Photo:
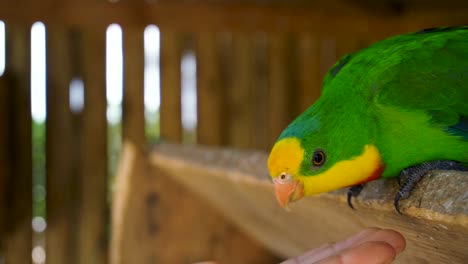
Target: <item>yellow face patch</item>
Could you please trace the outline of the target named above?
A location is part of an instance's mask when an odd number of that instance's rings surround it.
[[[348,160],[339,161],[327,170],[319,174],[311,176],[299,176],[298,178],[303,182],[305,195],[309,195],[327,192],[345,187],[346,187],[369,181],[379,177],[383,169],[380,155],[377,148],[373,145],[365,145],[363,153],[360,155]]]
[[[268,161],[268,167],[271,177],[277,177],[282,173],[286,173],[292,175],[296,175],[298,173],[303,159],[304,151],[301,146],[300,141],[296,138],[284,138],[276,143],[273,148],[270,154]]]
[[[345,187],[354,185],[372,180],[379,177],[383,169],[380,155],[378,149],[373,145],[365,145],[362,154],[351,159],[337,162],[327,170],[315,175],[305,176],[299,174],[300,169],[304,154],[304,150],[301,146],[300,141],[296,138],[286,138],[277,142],[271,152],[268,161],[268,169],[272,177],[278,177],[282,172],[290,175],[295,179],[303,183],[305,195],[309,195],[327,192]]]

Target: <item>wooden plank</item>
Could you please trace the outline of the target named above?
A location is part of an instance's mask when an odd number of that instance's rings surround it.
[[[361,36],[354,36],[346,34],[342,34],[344,35],[338,35],[336,39],[336,60],[340,59],[344,56],[351,53],[358,51],[360,49],[365,47],[365,45],[363,41]]]
[[[288,34],[275,34],[270,36],[269,63],[269,85],[268,106],[268,141],[270,142],[269,147],[272,147],[272,145],[291,120],[291,116],[290,111],[293,107],[291,100],[294,87],[291,85],[290,80],[289,69],[291,65],[288,60],[290,53],[289,55]]]
[[[221,84],[221,66],[219,63],[218,39],[216,33],[201,33],[197,35],[196,55],[197,57],[197,106],[198,110],[197,139],[197,143],[207,145],[223,145],[225,141],[224,138],[225,134],[224,130],[225,126],[224,121],[225,116],[224,109],[224,88]]]
[[[71,63],[72,65],[70,32],[66,27],[52,26],[47,29],[47,74],[47,108],[46,145],[47,193],[47,224],[46,235],[47,239],[46,248],[47,262],[52,264],[69,263],[74,263],[77,257],[76,246],[76,212],[78,208],[76,197],[77,193],[76,178],[73,152],[80,146],[75,144],[76,140],[72,135],[72,115],[70,110],[69,87],[72,76]]]
[[[392,5],[374,5],[364,4],[360,1],[304,1],[300,3],[278,2],[265,2],[259,5],[257,1],[233,1],[218,3],[211,1],[198,1],[189,3],[182,1],[159,1],[155,3],[143,5],[139,2],[123,1],[116,3],[108,1],[44,1],[24,0],[14,4],[4,1],[0,3],[0,17],[10,21],[31,23],[35,21],[43,21],[47,24],[57,24],[77,26],[91,26],[99,25],[104,26],[117,22],[123,25],[139,25],[156,24],[162,27],[185,31],[222,31],[227,28],[237,31],[257,32],[262,31],[274,31],[278,32],[287,31],[310,31],[324,34],[332,32],[363,34],[370,32],[391,32],[395,34],[411,20],[416,19],[427,25],[458,24],[466,23],[468,8],[466,1],[458,0],[452,0],[457,5],[449,5],[445,2],[431,5],[408,5],[407,10],[404,3],[400,13],[394,13]],[[177,14],[184,19],[174,19],[173,14]]]
[[[328,37],[324,37],[319,40],[320,46],[320,74],[321,82],[322,82],[326,74],[330,69],[336,62],[337,61],[336,46],[336,38],[334,37],[326,36]]]
[[[132,144],[124,144],[122,155],[122,162],[118,171],[114,198],[111,258],[111,263],[115,264],[126,263],[192,263],[209,260],[215,260],[219,263],[277,263],[278,259],[247,236],[238,228],[234,226],[208,204],[166,175],[164,171],[149,165],[147,155]]]
[[[7,193],[7,185],[10,174],[10,169],[9,136],[10,127],[9,120],[9,113],[10,105],[9,107],[10,91],[10,86],[11,82],[5,74],[0,77],[0,123],[2,127],[0,130],[0,146],[4,146],[0,148],[0,215],[6,217],[0,217],[0,259],[3,258],[7,226],[8,222]]]
[[[301,112],[308,108],[309,106],[319,98],[322,84],[321,85],[320,68],[320,52],[318,40],[312,33],[305,32],[299,35],[298,46],[298,51],[297,55],[298,59],[298,70],[300,107]]]
[[[340,240],[368,226],[375,226],[394,229],[402,233],[407,239],[407,249],[394,263],[463,263],[468,257],[466,246],[468,242],[468,198],[465,194],[468,184],[468,172],[435,172],[421,181],[411,197],[401,203],[403,216],[394,211],[393,199],[399,185],[393,180],[379,180],[368,183],[355,203],[356,210],[351,210],[346,203],[346,190],[306,198],[292,205],[289,212],[282,209],[277,203],[266,166],[267,154],[256,152],[247,152],[199,147],[161,144],[156,147],[150,157],[153,166],[195,192],[222,212],[237,225],[266,246],[285,257],[296,256],[321,244]]]
[[[83,128],[82,151],[82,174],[80,180],[80,204],[78,250],[78,263],[94,264],[107,262],[107,226],[108,222],[107,215],[108,208],[107,203],[107,137],[105,67],[105,27],[97,27],[82,31],[82,52],[83,77],[85,88],[85,105],[82,123]]]
[[[161,48],[160,52],[161,60],[161,91],[160,120],[160,130],[161,138],[176,142],[181,142],[182,138],[181,107],[181,72],[180,68],[181,60],[181,39],[178,33],[161,29]]]
[[[250,148],[260,149],[265,150],[269,149],[271,143],[266,135],[267,135],[268,106],[266,98],[268,98],[269,75],[268,70],[268,38],[266,34],[261,33],[252,35],[251,44],[252,53],[251,54],[253,58],[252,64],[253,74],[251,77],[249,102],[252,111],[248,114],[252,116],[250,128],[250,134],[252,139]]]
[[[143,37],[144,27],[127,27],[123,29],[124,61],[124,83],[123,110],[123,122],[122,126],[123,134],[123,141],[130,141],[141,148],[145,148],[147,143],[145,133],[144,97],[144,39]]]
[[[8,191],[9,234],[6,240],[6,245],[5,258],[8,263],[31,263],[32,239],[32,229],[31,227],[32,215],[32,123],[30,101],[30,27],[7,24],[6,30],[7,32],[7,62],[6,69],[13,79],[13,84],[8,88],[12,90],[11,98],[12,102],[10,112],[11,131],[10,138],[11,145],[9,151],[11,158],[11,167]]]
[[[251,81],[253,69],[251,59],[251,53],[248,35],[239,33],[227,38],[226,43],[227,50],[232,50],[229,55],[226,55],[223,64],[227,67],[231,68],[226,84],[227,90],[227,118],[228,122],[227,127],[228,145],[238,148],[248,148],[252,145],[251,132],[252,106],[249,102],[251,87]]]

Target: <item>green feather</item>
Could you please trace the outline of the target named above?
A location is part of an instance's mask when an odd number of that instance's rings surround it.
[[[346,56],[337,62],[325,76],[322,94],[318,101],[309,108],[288,126],[279,138],[298,137],[305,152],[300,172],[307,176],[313,176],[327,170],[337,162],[351,159],[361,154],[366,144],[373,144],[378,148],[385,166],[383,177],[395,177],[404,168],[427,161],[444,159],[468,163],[468,26],[427,30],[386,39],[358,52]],[[324,166],[318,169],[311,169],[312,153],[319,148],[326,151],[327,161]]]

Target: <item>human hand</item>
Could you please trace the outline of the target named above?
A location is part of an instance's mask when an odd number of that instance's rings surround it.
[[[401,253],[405,248],[406,243],[404,237],[399,233],[393,230],[376,228],[367,228],[357,234],[337,243],[327,244],[307,252],[300,256],[282,262],[282,264],[382,264],[391,263],[399,253]]]

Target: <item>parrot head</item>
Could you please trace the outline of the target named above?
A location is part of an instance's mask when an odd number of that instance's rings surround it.
[[[274,184],[276,197],[282,207],[287,208],[289,203],[296,201],[305,196],[326,192],[363,183],[378,178],[383,171],[383,167],[378,149],[369,141],[367,131],[357,131],[348,127],[342,122],[335,122],[334,118],[322,115],[322,111],[327,107],[318,102],[309,108],[287,127],[273,146],[268,159],[268,169]]]

